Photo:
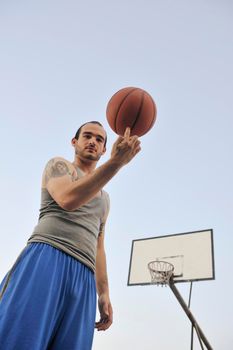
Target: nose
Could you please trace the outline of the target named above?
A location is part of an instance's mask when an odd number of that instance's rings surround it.
[[[95,146],[96,145],[95,138],[91,138],[89,141],[89,145]]]

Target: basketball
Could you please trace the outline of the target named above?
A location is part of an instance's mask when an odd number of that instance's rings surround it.
[[[118,91],[112,96],[107,105],[106,114],[108,123],[112,130],[119,135],[124,135],[125,129],[130,126],[131,131],[131,135],[141,136],[147,133],[153,126],[156,120],[157,112],[156,105],[153,99],[149,93],[144,90],[140,88],[134,87],[127,87]]]

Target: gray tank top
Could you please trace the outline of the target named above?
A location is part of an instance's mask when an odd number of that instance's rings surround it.
[[[38,223],[27,243],[40,242],[49,244],[63,251],[80,261],[87,266],[95,273],[97,239],[100,232],[104,231],[104,221],[109,208],[109,198],[108,193],[102,190],[100,195],[94,198],[81,207],[74,211],[68,211],[61,208],[54,200],[46,189],[42,189],[41,204],[39,219]]]

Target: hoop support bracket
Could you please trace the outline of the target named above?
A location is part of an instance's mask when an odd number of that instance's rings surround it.
[[[181,306],[185,312],[187,316],[191,322],[196,331],[197,335],[198,335],[199,341],[202,340],[208,350],[213,350],[212,346],[211,346],[203,332],[197,322],[192,313],[188,307],[180,293],[176,287],[172,279],[172,277],[169,281],[169,286],[179,302]]]

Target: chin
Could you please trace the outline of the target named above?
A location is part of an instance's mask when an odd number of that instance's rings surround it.
[[[88,154],[86,157],[86,159],[93,160],[94,161],[98,161],[100,158],[101,157],[93,154],[92,156],[92,154]]]

